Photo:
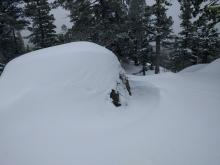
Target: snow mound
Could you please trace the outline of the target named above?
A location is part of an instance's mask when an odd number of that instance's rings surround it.
[[[218,59],[209,64],[199,64],[188,67],[179,72],[180,73],[191,73],[195,72],[197,73],[201,73],[206,74],[204,73],[213,74],[220,74],[220,59]]]
[[[69,86],[71,86],[78,90],[88,91],[103,92],[109,91],[115,87],[118,76],[121,69],[118,61],[115,55],[110,51],[105,48],[100,46],[93,43],[85,42],[77,42],[73,43],[57,46],[32,52],[24,55],[10,62],[6,67],[2,75],[0,83],[0,87],[1,93],[0,98],[8,96],[9,99],[26,91],[47,89],[57,89]]]
[[[199,72],[204,73],[211,74],[215,74],[220,75],[220,58],[214,61],[210,64],[200,70],[199,71]]]
[[[205,67],[206,66],[208,65],[206,64],[196,64],[198,65],[194,65],[186,68],[179,72],[180,73],[188,73],[195,72]]]

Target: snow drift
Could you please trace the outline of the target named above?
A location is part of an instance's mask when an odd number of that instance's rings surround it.
[[[211,74],[216,74],[214,75],[218,74],[219,75],[220,73],[219,68],[220,70],[219,64],[220,66],[220,59],[218,59],[214,61],[210,64],[199,64],[191,66],[186,68],[179,72],[182,73],[190,73],[194,72],[201,73],[206,74],[204,73]]]
[[[115,114],[114,107],[109,97],[110,89],[121,88],[124,97],[128,96],[125,90],[117,84],[120,82],[119,75],[123,71],[117,58],[113,53],[105,48],[93,43],[85,42],[77,42],[53,47],[32,52],[24,55],[10,62],[6,67],[0,79],[0,165],[25,165],[72,164],[69,162],[74,162],[79,165],[82,160],[79,156],[83,157],[84,151],[87,150],[88,137],[92,138],[92,134],[96,131],[105,127],[105,129],[115,127],[120,119],[115,119],[113,124],[111,116]],[[74,155],[79,158],[73,159]],[[82,143],[78,141],[83,138]],[[82,144],[81,148],[76,146]]]
[[[206,74],[205,73],[207,74],[220,75],[220,59],[218,59],[214,61],[209,65],[208,65],[200,70],[199,72]]]
[[[122,93],[123,97],[127,99],[128,105],[116,109],[109,99],[110,89],[115,87],[118,82],[118,75],[121,70],[119,63],[113,53],[104,48],[94,44],[85,42],[78,42],[37,51],[23,56],[11,62],[6,68],[0,80],[0,165],[135,165],[220,165],[220,159],[220,100],[220,59],[196,71],[176,74],[167,73],[142,77],[131,75],[129,77],[133,93],[132,97],[126,96],[126,92]],[[119,91],[124,91],[121,86]]]
[[[40,88],[48,88],[61,86],[74,85],[80,88],[102,91],[109,90],[115,86],[116,80],[118,76],[120,69],[120,65],[117,59],[113,53],[103,47],[92,43],[82,42],[75,42],[77,43],[72,43],[54,47],[40,50],[24,55],[12,61],[7,65],[3,74],[1,78],[1,86],[0,84],[1,91],[8,86],[10,86],[10,91],[13,92],[10,97],[21,92],[22,91]]]
[[[196,64],[198,65],[193,65],[184,69],[179,72],[182,73],[188,73],[195,72],[205,67],[206,66],[208,65],[206,64]]]

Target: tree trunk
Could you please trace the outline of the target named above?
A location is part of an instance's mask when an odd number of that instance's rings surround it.
[[[134,57],[134,60],[135,66],[138,66],[139,64],[138,58],[136,57]]]
[[[161,45],[160,47],[161,41],[160,36],[157,36],[156,39],[156,51],[155,66],[155,74],[159,74],[160,72],[160,67],[159,69],[160,65],[160,53]]]
[[[161,36],[160,32],[161,20],[161,18],[162,20],[160,11],[161,9],[161,2],[160,0],[156,0],[156,6],[157,6],[156,10],[157,24],[156,22],[157,30],[156,28],[157,33],[156,38],[156,50],[155,65],[155,74],[159,74],[160,72],[160,56],[161,42],[161,38],[160,34]]]
[[[138,53],[138,42],[136,38],[135,43],[135,48],[134,46],[135,51],[134,49],[135,55],[134,59],[135,65],[136,66],[140,65],[139,64]]]
[[[18,48],[17,50],[18,43],[17,45],[17,40],[15,32],[15,30],[16,29],[12,28],[13,39],[15,46],[14,47],[16,56],[18,53]]]
[[[208,52],[204,52],[202,59],[202,63],[204,64],[208,63]]]
[[[103,21],[106,17],[106,5],[104,1],[105,0],[100,0],[101,12],[101,14]],[[105,24],[104,25],[105,27]]]
[[[144,63],[143,66],[143,76],[147,75],[146,74],[146,70],[144,69],[146,68]]]
[[[38,13],[39,25],[41,36],[41,40],[40,47],[42,48],[46,48],[45,39],[44,29],[42,25],[42,21],[41,12],[39,8],[37,10]],[[39,0],[37,0],[36,3],[37,6],[41,5],[39,4]]]

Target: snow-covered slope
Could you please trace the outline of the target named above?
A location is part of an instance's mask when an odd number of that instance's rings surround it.
[[[175,74],[169,73],[158,76],[139,77],[131,76],[130,77],[134,84],[142,82],[151,83],[159,90],[159,96],[158,107],[156,107],[147,119],[147,121],[143,119],[139,124],[139,135],[143,137],[142,142],[143,146],[143,156],[148,155],[146,159],[151,159],[149,164],[158,165],[205,165],[212,164],[216,165],[220,164],[220,115],[220,61],[218,60],[198,71],[192,72]],[[141,130],[146,130],[145,134],[142,136]]]
[[[200,73],[209,74],[217,76],[220,76],[220,59],[219,59],[215,60],[215,61],[210,64],[212,65],[208,65],[200,70],[199,71]]]
[[[205,64],[199,64],[191,66],[179,72],[180,73],[189,73],[193,72],[202,73],[213,74],[211,75],[215,74],[219,74],[220,72],[219,70],[220,66],[219,67],[220,63],[220,59],[215,60],[214,63],[213,61],[211,65]]]
[[[193,65],[184,69],[181,71],[180,72],[180,73],[184,73],[193,72],[197,71],[205,67],[206,66],[208,65],[206,64],[196,64],[198,65]]]
[[[112,105],[108,95],[111,88],[115,87],[118,80],[118,75],[121,70],[116,57],[109,51],[95,44],[79,42],[46,49],[31,53],[12,61],[6,68],[0,81],[0,165],[100,165],[210,165],[220,165],[220,85],[220,61],[218,60],[197,71],[177,74],[167,73],[142,77],[140,76],[129,75],[133,95],[130,97],[126,96],[128,105],[117,108]]]

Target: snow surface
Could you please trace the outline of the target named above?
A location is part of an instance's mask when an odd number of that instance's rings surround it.
[[[193,65],[184,69],[181,71],[180,72],[180,73],[184,73],[193,72],[197,71],[205,67],[206,66],[208,65],[206,64],[196,64],[198,65]]]
[[[137,66],[135,66],[134,62],[124,62],[123,64],[122,62],[122,67],[123,67],[127,75],[128,74],[139,76],[143,76],[143,66],[141,64]],[[155,71],[154,70],[150,70],[149,67],[150,69],[150,63],[147,63],[146,67],[148,67],[148,69],[145,73],[147,75],[154,75],[155,73]],[[160,73],[164,73],[169,72],[168,70],[162,67],[160,67]]]
[[[0,165],[7,165],[135,165],[220,165],[220,159],[220,59],[198,71],[178,74],[166,73],[159,75],[139,76],[129,75],[133,96],[126,97],[128,105],[118,108],[114,107],[108,97],[109,91],[118,80],[118,75],[121,70],[116,57],[109,51],[95,44],[83,42],[78,42],[37,51],[23,56],[8,64],[0,80]]]

